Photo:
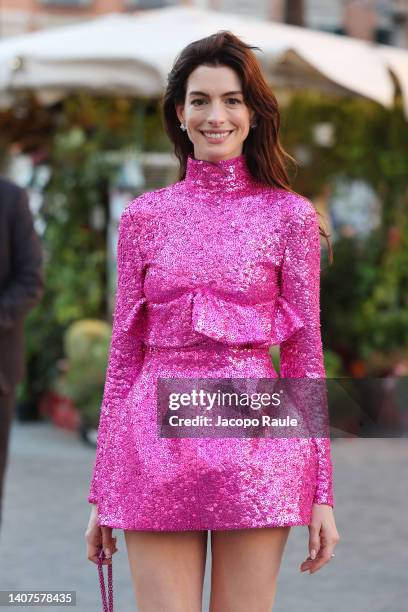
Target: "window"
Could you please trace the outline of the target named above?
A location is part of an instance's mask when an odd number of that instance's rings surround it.
[[[384,28],[376,28],[374,35],[374,40],[378,43],[388,45],[392,45],[393,39],[392,33],[391,30]]]
[[[330,3],[326,0],[303,0],[304,14],[306,26],[312,29],[332,32],[342,27],[344,18],[343,16],[344,8],[341,0],[330,0]]]
[[[92,3],[93,0],[40,0],[41,4],[48,6],[65,7],[69,8],[74,7],[72,8],[80,7],[78,8],[85,7],[89,7]]]
[[[130,9],[147,9],[162,8],[176,4],[176,0],[124,0],[125,8]]]

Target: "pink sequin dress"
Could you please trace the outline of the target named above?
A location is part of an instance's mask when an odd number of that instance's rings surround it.
[[[185,180],[144,194],[131,201],[120,217],[118,251],[118,282],[111,344],[99,424],[97,448],[88,501],[98,504],[98,524],[132,530],[222,530],[310,524],[312,503],[333,505],[330,438],[161,438],[157,430],[157,377],[236,378],[325,377],[320,329],[319,283],[320,279],[320,244],[317,215],[311,201],[297,194],[255,182],[242,155],[214,163],[189,157]],[[280,375],[275,370],[267,347],[280,344]]]

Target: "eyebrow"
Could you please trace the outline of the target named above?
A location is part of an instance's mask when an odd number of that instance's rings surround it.
[[[193,91],[189,94],[190,96],[195,95],[200,95],[207,96],[209,95],[204,92],[198,91]],[[232,91],[221,94],[224,96],[236,94],[242,94],[242,91]]]

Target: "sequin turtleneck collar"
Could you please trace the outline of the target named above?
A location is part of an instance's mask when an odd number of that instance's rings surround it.
[[[254,186],[256,183],[249,170],[246,161],[245,154],[240,155],[229,159],[212,162],[205,160],[201,160],[188,156],[187,161],[185,181],[186,187],[201,190],[230,192],[234,192],[244,190]]]

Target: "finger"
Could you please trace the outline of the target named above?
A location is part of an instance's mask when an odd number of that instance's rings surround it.
[[[321,525],[315,524],[309,525],[309,555],[312,560],[316,558],[321,546],[320,531]]]
[[[311,559],[310,555],[303,563],[302,563],[300,567],[301,571],[306,571],[316,567],[321,560],[324,553],[324,548],[325,547],[321,546],[317,555],[315,559]]]
[[[326,564],[331,561],[332,557],[332,552],[334,548],[334,545],[329,544],[323,548],[322,549],[321,554],[318,559],[316,559],[315,565],[310,569],[310,573],[314,573],[317,571]]]
[[[112,536],[112,528],[104,526],[101,527],[102,537],[102,544],[105,555],[109,558],[111,557],[113,549],[115,548],[115,544],[114,539]]]
[[[92,561],[93,563],[98,564],[99,562],[100,553],[102,549],[99,547],[90,546],[92,547],[88,547],[88,560]],[[107,559],[106,561],[104,557],[102,561],[102,562],[105,566],[107,563]]]
[[[96,555],[92,557],[88,557],[88,559],[97,565],[99,565],[100,561],[99,562],[99,557],[100,556]],[[102,565],[111,565],[112,563],[112,559],[103,559],[102,561]]]
[[[96,553],[96,558],[98,563],[101,561],[103,565],[107,565],[112,563],[112,558],[110,557],[108,558],[105,554],[105,552],[103,548],[99,548],[97,554]]]
[[[316,561],[309,558],[308,557],[300,566],[300,570],[303,571],[309,570],[309,569],[315,565]]]
[[[91,543],[88,543],[87,550],[87,559],[97,564],[99,560],[99,556],[102,549],[101,544],[97,544],[95,545]]]
[[[111,558],[114,553],[118,551],[116,544],[117,538],[112,536],[112,528],[102,526],[99,531],[99,535],[88,540],[88,559],[97,564],[99,563],[99,557],[101,549],[104,551],[104,556],[102,560],[102,565],[108,565],[112,562]],[[106,552],[110,553],[110,557],[107,556]]]
[[[96,555],[88,556],[88,558],[89,560],[94,563],[98,565],[99,563],[99,554],[94,554]],[[107,565],[112,563],[112,560],[110,559],[103,559],[102,562],[103,565]]]

